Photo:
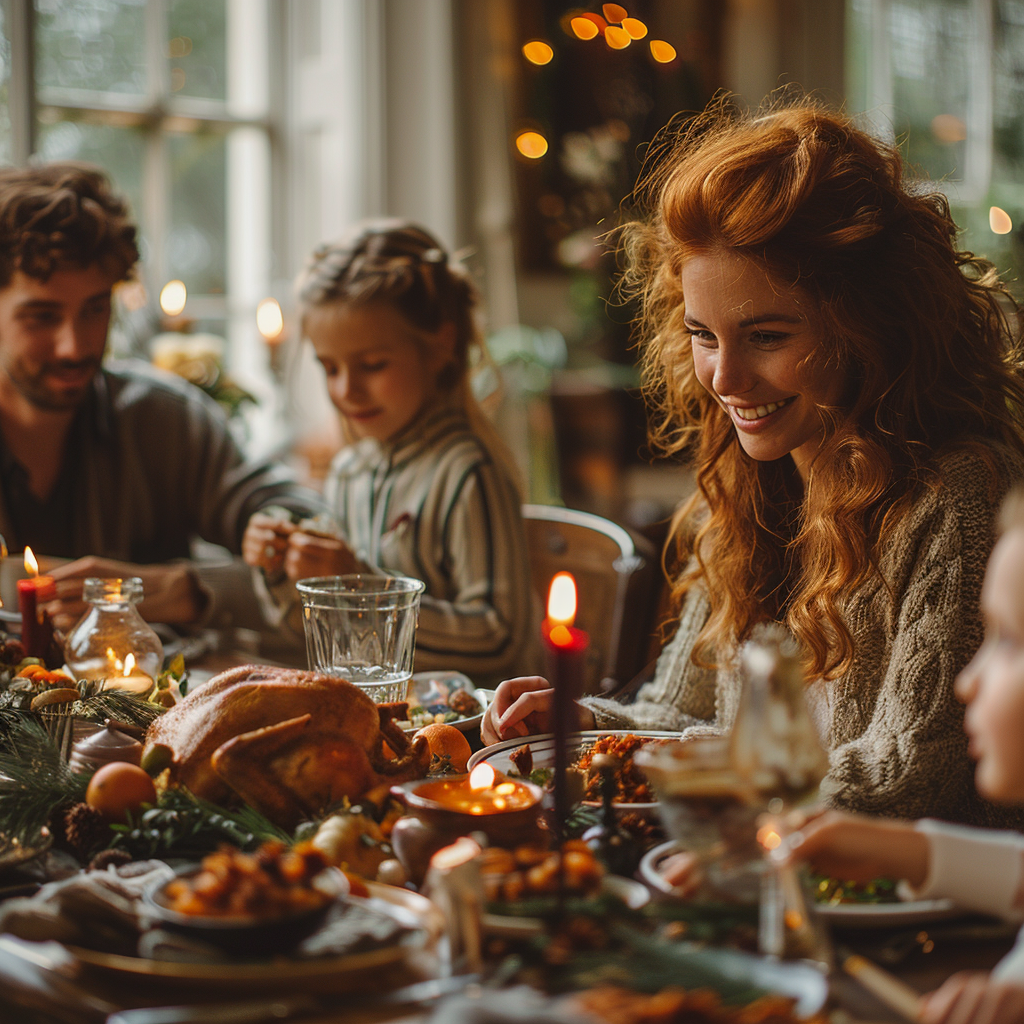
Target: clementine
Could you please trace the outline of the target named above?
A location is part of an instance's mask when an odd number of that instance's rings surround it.
[[[98,769],[92,777],[87,788],[86,803],[99,812],[110,822],[125,822],[129,813],[135,814],[144,804],[155,804],[157,799],[154,783],[148,774],[138,766],[127,762],[111,762]]]
[[[435,723],[424,727],[415,734],[414,739],[421,736],[426,738],[432,756],[442,760],[448,759],[455,772],[465,772],[471,752],[470,744],[463,733],[453,726],[442,723]]]

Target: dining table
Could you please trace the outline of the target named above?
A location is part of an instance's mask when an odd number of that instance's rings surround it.
[[[495,966],[486,962],[482,973],[470,975],[449,959],[441,917],[437,917],[428,943],[393,964],[343,983],[339,992],[326,983],[319,992],[299,979],[291,988],[214,990],[94,969],[55,942],[35,943],[0,934],[0,1020],[6,1024],[101,1024],[240,1024],[264,1020],[299,1020],[315,1024],[373,1024],[384,1021],[458,1020],[478,1024],[544,1019],[546,1012],[514,1005],[517,995],[488,973]],[[1015,942],[1015,928],[990,918],[956,915],[925,923],[895,920],[878,927],[847,928],[830,923],[821,928],[833,964],[829,973],[830,998],[823,1016],[833,1024],[907,1020],[842,968],[850,956],[861,956],[877,966],[884,975],[920,994],[934,989],[958,970],[990,970]],[[220,671],[250,662],[277,664],[230,635],[196,646],[188,668],[192,686],[200,685]],[[472,749],[480,749],[479,733],[468,731]],[[551,1019],[566,1019],[564,1011],[552,1005]],[[454,1017],[446,1011],[454,999],[462,1000]],[[677,898],[655,890],[653,900]],[[0,885],[0,896],[19,893]],[[509,1001],[506,1009],[498,996]]]

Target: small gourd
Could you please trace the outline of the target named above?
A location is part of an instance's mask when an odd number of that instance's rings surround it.
[[[380,828],[375,821],[365,815],[349,811],[343,811],[330,816],[323,821],[312,841],[313,845],[322,852],[333,865],[349,870],[365,878],[376,878],[380,864],[393,855]]]

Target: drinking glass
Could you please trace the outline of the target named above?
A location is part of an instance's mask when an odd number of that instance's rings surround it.
[[[312,670],[348,680],[362,689],[378,704],[405,700],[412,671],[418,608],[425,583],[413,578],[355,574],[339,576],[307,578],[296,583],[303,608],[303,618],[309,664]]]

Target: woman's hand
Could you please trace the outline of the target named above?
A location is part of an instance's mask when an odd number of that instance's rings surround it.
[[[1018,984],[993,980],[986,973],[962,972],[952,976],[938,989],[922,998],[918,1017],[925,1024],[1013,1024],[1024,1019],[1024,987]]]
[[[920,887],[926,879],[929,865],[929,849],[927,837],[909,824],[827,811],[808,818],[801,822],[790,819],[786,824],[795,829],[789,836],[790,860],[807,861],[815,871],[845,880],[863,882],[878,878],[904,879],[915,887]]]
[[[550,710],[554,691],[546,679],[538,676],[527,676],[505,680],[498,686],[493,700],[481,722],[481,738],[485,745],[520,736],[534,735],[551,731],[551,721]],[[581,729],[592,728],[594,723],[593,716],[587,709],[577,706]]]
[[[290,537],[295,531],[296,527],[289,520],[258,512],[249,519],[242,541],[242,556],[249,566],[262,569],[270,575],[280,573],[283,569],[285,555]]]
[[[283,564],[286,575],[292,582],[310,577],[340,575],[361,572],[365,569],[345,542],[338,538],[309,533],[296,529],[289,536]]]
[[[140,577],[143,583],[144,596],[138,610],[146,621],[173,624],[188,624],[199,618],[205,606],[206,600],[195,576],[187,562],[142,565],[89,556],[63,565],[48,572],[55,582],[57,598],[46,603],[46,609],[59,629],[68,631],[90,607],[82,598],[84,580],[89,577],[121,578]]]

